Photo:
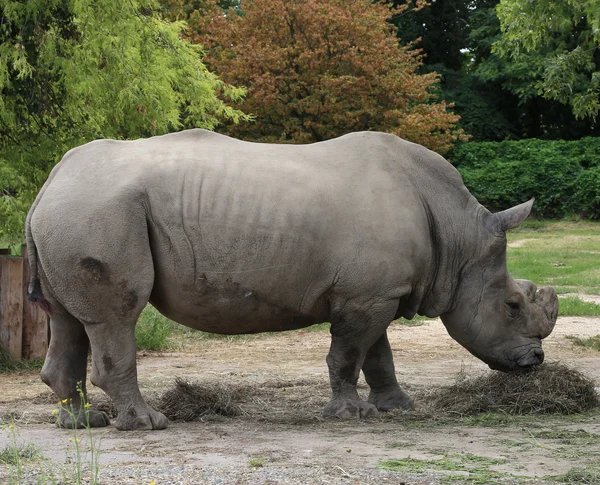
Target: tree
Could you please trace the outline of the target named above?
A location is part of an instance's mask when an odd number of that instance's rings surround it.
[[[156,13],[154,0],[131,0],[124,2],[105,0],[66,2],[59,0],[0,0],[1,17],[0,33],[0,242],[19,243],[22,238],[24,217],[34,197],[53,166],[68,149],[97,138],[133,138],[159,134],[186,127],[201,127],[212,129],[224,120],[238,121],[245,116],[222,100],[238,101],[243,92],[224,83],[208,71],[201,60],[200,49],[178,36],[184,25],[180,23],[165,23]]]
[[[206,48],[206,63],[227,82],[248,87],[246,99],[235,104],[239,109],[256,116],[255,122],[226,126],[229,133],[248,140],[275,142],[310,142],[324,140],[357,130],[376,130],[394,133],[443,153],[458,139],[464,139],[463,131],[454,127],[459,117],[449,111],[446,103],[436,101],[434,91],[439,78],[435,73],[418,74],[422,56],[411,46],[399,46],[392,27],[387,21],[391,14],[389,7],[366,0],[345,1],[341,0],[248,0],[241,3],[242,15],[229,11],[225,16],[219,8],[201,16],[207,21],[198,28],[199,39]]]
[[[495,44],[494,51],[503,57],[514,57],[521,56],[523,52],[534,53],[543,58],[543,69],[541,81],[530,84],[543,96],[569,105],[575,115],[579,118],[589,117],[595,120],[600,109],[600,6],[597,0],[501,0],[497,8],[503,34],[501,39]]]

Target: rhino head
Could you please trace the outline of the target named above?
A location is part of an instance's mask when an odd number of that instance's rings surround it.
[[[533,200],[494,215],[486,210],[479,219],[479,243],[477,251],[462,269],[450,311],[440,316],[450,335],[474,355],[496,370],[508,371],[540,365],[544,358],[541,341],[551,333],[556,322],[558,311],[558,298],[553,288],[547,287],[538,290],[535,284],[530,281],[513,279],[506,269],[506,230],[517,227],[530,213]]]

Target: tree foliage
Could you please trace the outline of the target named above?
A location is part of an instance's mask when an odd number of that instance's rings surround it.
[[[496,143],[487,142],[479,143],[473,142],[462,144],[454,148],[449,158],[461,173],[465,184],[476,198],[489,209],[494,211],[506,209],[535,196],[534,213],[542,218],[558,218],[568,216],[580,216],[592,219],[600,219],[600,138],[590,137],[574,141],[529,139]]]
[[[126,2],[73,0],[0,0],[0,242],[21,242],[24,216],[50,169],[68,149],[97,138],[133,138],[158,134],[186,127],[202,127],[212,129],[224,120],[238,121],[245,116],[222,100],[238,100],[243,92],[224,83],[208,71],[202,62],[200,49],[181,39],[182,24],[164,22],[156,13],[157,6],[153,0],[130,0]]]
[[[540,82],[529,83],[532,87],[549,99],[557,100],[570,106],[577,117],[590,117],[595,119],[600,111],[600,6],[597,0],[501,0],[497,8],[503,35],[495,46],[495,50],[499,55],[515,57],[522,56],[524,52],[537,54],[542,63],[535,68],[543,70]]]
[[[198,15],[207,21],[197,27],[198,40],[206,47],[206,63],[228,83],[247,86],[247,97],[237,107],[256,116],[255,122],[226,126],[230,134],[250,140],[274,142],[310,142],[328,139],[351,131],[374,130],[390,132],[443,153],[448,150],[454,140],[465,138],[461,130],[455,127],[458,117],[449,111],[446,103],[437,101],[434,92],[439,77],[434,73],[421,74],[417,72],[422,63],[420,53],[410,45],[402,47],[398,44],[393,28],[387,21],[391,14],[389,7],[366,0],[345,1],[341,0],[248,0],[241,3],[241,15],[230,11],[225,16],[219,8],[213,8],[211,15]]]

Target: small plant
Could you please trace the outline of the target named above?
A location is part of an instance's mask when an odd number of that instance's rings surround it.
[[[250,467],[255,468],[260,468],[264,466],[265,464],[264,460],[259,458],[252,458],[254,459],[250,459],[248,463]]]
[[[560,481],[561,483],[570,484],[596,485],[596,484],[600,483],[600,467],[596,464],[591,464],[584,467],[574,467],[565,474],[557,477],[551,477],[552,479]]]
[[[404,326],[413,327],[426,325],[430,320],[428,317],[420,315],[416,315],[410,320],[403,318],[398,319],[393,322]]]
[[[386,470],[408,473],[428,473],[434,471],[440,471],[444,472],[445,478],[442,480],[447,483],[458,481],[462,483],[483,484],[495,483],[499,480],[507,477],[515,478],[515,475],[506,475],[490,470],[490,466],[507,463],[505,459],[491,458],[468,454],[447,455],[442,458],[427,460],[408,458],[380,461],[379,468]],[[447,472],[458,472],[454,474]]]
[[[600,335],[593,336],[588,338],[582,338],[570,335],[565,337],[572,341],[574,345],[595,350],[600,352]]]
[[[562,316],[600,316],[600,305],[590,302],[583,301],[581,298],[573,296],[567,296],[559,300],[559,314]]]
[[[25,361],[18,360],[14,360],[2,346],[0,346],[0,373],[7,372],[12,372],[20,370],[32,369],[36,369],[41,368],[43,364],[43,360]]]
[[[148,305],[143,311],[138,320],[135,331],[136,345],[139,350],[165,351],[173,346],[169,340],[174,330],[175,324],[161,314],[153,307]]]
[[[10,468],[10,484],[20,484],[22,480],[23,470],[23,463],[26,461],[31,461],[42,457],[38,447],[31,443],[24,445],[18,444],[17,435],[14,423],[7,426],[11,443],[2,450],[0,450],[0,464],[8,465]]]
[[[89,464],[90,479],[85,481],[91,485],[97,485],[100,483],[99,476],[99,463],[100,447],[102,436],[95,439],[89,424],[89,411],[91,404],[86,401],[83,391],[81,383],[77,383],[77,387],[83,407],[85,423],[84,429],[89,441],[89,451],[90,455]],[[75,465],[75,471],[74,484],[79,485],[84,483],[83,476],[84,452],[81,446],[81,441],[76,428],[72,429],[72,436],[67,439],[73,450],[73,456],[71,460]],[[73,423],[77,422],[77,417],[71,401],[64,398],[59,404],[60,408],[68,413]],[[58,414],[59,410],[55,410],[54,414]]]

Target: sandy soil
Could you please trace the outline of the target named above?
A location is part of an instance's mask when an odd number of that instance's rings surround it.
[[[322,332],[298,332],[254,337],[244,340],[190,340],[181,351],[158,354],[145,352],[140,354],[138,365],[140,385],[144,393],[149,394],[171,387],[176,376],[203,382],[221,382],[233,389],[252,389],[239,404],[244,414],[233,417],[209,417],[200,422],[174,423],[165,431],[120,433],[113,427],[94,430],[92,434],[100,451],[101,483],[272,483],[376,483],[437,484],[445,476],[439,473],[405,474],[377,470],[380,461],[401,458],[434,459],[471,453],[477,456],[507,460],[489,468],[494,471],[529,477],[529,483],[551,483],[536,478],[564,474],[573,468],[599,461],[600,440],[588,446],[585,453],[569,453],[560,442],[535,438],[538,429],[582,429],[590,433],[600,433],[600,422],[590,418],[557,421],[553,417],[541,424],[488,427],[438,423],[405,413],[389,413],[373,420],[357,422],[323,421],[319,414],[329,398],[327,369],[324,360],[329,344],[329,335]],[[26,466],[24,482],[36,483],[50,468],[56,473],[73,473],[73,433],[53,427],[51,412],[56,406],[55,398],[39,380],[39,371],[0,375],[0,417],[6,424],[9,412],[16,417],[17,441],[37,443],[47,461]],[[439,319],[414,327],[393,324],[389,332],[400,382],[417,398],[417,412],[431,388],[452,384],[461,369],[471,375],[488,369],[449,337]],[[571,365],[600,383],[600,359],[597,352],[576,347],[565,336],[589,337],[600,333],[600,319],[561,317],[545,345],[547,359]],[[12,442],[11,431],[5,426],[0,432],[0,451]],[[0,465],[0,484],[8,481],[9,467]],[[80,431],[82,450],[88,446],[90,438]],[[94,389],[93,394],[98,400],[100,391]],[[363,382],[360,390],[366,394],[367,390]]]

